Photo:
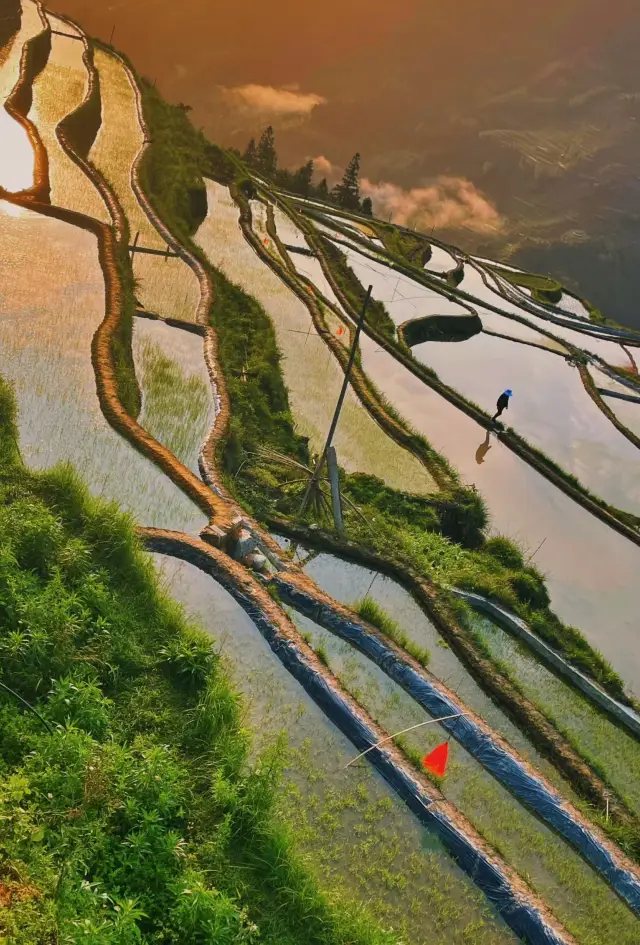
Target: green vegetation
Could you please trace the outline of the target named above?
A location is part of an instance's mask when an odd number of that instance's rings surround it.
[[[116,385],[119,399],[125,410],[135,419],[139,416],[141,408],[141,397],[135,370],[132,352],[133,323],[136,310],[135,292],[136,286],[131,260],[127,248],[129,237],[128,231],[116,253],[116,263],[122,288],[121,315],[117,330],[113,335],[112,350]]]
[[[541,709],[579,752],[617,791],[636,815],[640,814],[640,749],[634,737],[619,727],[582,695],[541,665],[533,654],[520,642],[487,617],[470,610],[466,618],[468,624],[478,636],[492,657],[508,667],[508,674],[518,688]],[[640,834],[637,829],[632,837],[628,829],[618,840],[629,853],[637,858],[640,851]]]
[[[560,283],[548,276],[504,269],[497,265],[492,264],[491,268],[504,280],[517,287],[529,288],[532,292],[532,296],[537,302],[557,304],[562,298],[563,287]]]
[[[302,773],[287,783],[278,807],[305,848],[314,849],[314,862],[327,888],[343,888],[362,901],[371,900],[379,919],[388,927],[393,924],[402,943],[417,942],[444,945],[506,945],[514,941],[512,933],[501,923],[495,922],[472,884],[458,877],[425,832],[415,837],[405,829],[404,817],[398,818],[390,797],[373,795],[374,784],[365,767],[357,766],[362,778],[354,785],[333,783],[334,759],[332,754],[325,763],[314,754],[312,745],[307,741],[291,756],[296,772]],[[400,916],[397,910],[398,900],[408,904]],[[346,833],[350,838],[348,850],[343,840]]]
[[[215,272],[216,288],[211,317],[218,334],[219,356],[225,373],[231,405],[231,418],[223,449],[224,469],[234,476],[233,485],[250,504],[257,515],[271,506],[265,494],[271,486],[278,493],[278,481],[273,474],[250,459],[259,447],[268,447],[305,463],[309,459],[307,441],[296,433],[279,364],[280,358],[274,329],[269,318],[257,301],[231,282],[221,272]]]
[[[445,585],[456,585],[497,599],[530,623],[533,629],[618,697],[625,698],[623,682],[601,655],[592,649],[577,629],[565,626],[547,607],[545,586],[535,569],[524,569],[520,564],[507,566],[495,558],[492,540],[484,549],[482,535],[487,515],[480,496],[467,489],[454,489],[453,495],[440,494],[434,501],[395,493],[374,477],[340,474],[345,494],[362,512],[346,511],[350,538],[393,560],[403,561]],[[232,405],[230,429],[222,448],[227,484],[260,519],[275,514],[298,514],[300,493],[282,493],[283,470],[274,465],[257,463],[252,455],[258,445],[266,446],[306,464],[309,460],[307,443],[295,431],[280,367],[275,334],[269,318],[258,303],[208,264],[216,282],[212,319],[218,333],[220,361],[227,381]],[[174,200],[164,219],[174,232],[186,234],[188,221],[178,216],[185,208],[185,200]],[[200,136],[192,129],[194,158],[185,153],[189,171],[176,175],[186,183],[201,157]],[[154,161],[162,163],[165,148],[152,123]],[[157,194],[149,192],[150,197],[156,205]],[[158,105],[171,109],[158,98]]]
[[[164,101],[154,85],[141,79],[145,118],[153,132],[153,147],[147,149],[140,170],[140,180],[145,192],[154,195],[154,206],[163,220],[179,223],[180,228],[176,236],[190,237],[204,220],[207,212],[206,191],[202,177],[209,167],[209,153],[207,140],[203,134],[195,130],[188,117],[188,108],[183,105],[173,106]]]
[[[403,259],[410,265],[422,268],[431,256],[430,244],[422,234],[405,232],[391,225],[378,223],[376,228],[385,247],[390,253]]]
[[[390,617],[376,601],[371,598],[366,597],[350,606],[361,618],[377,628],[406,651],[411,656],[424,667],[428,666],[430,659],[429,651],[425,648],[419,646],[409,639],[397,622]]]
[[[198,451],[208,431],[208,418],[211,395],[206,382],[196,374],[187,374],[175,361],[164,354],[162,348],[150,338],[145,337],[140,348],[140,380],[144,395],[144,410],[140,422],[147,432],[170,450],[179,460],[192,468],[197,462]]]
[[[344,255],[335,245],[332,241],[318,234],[317,239],[321,246],[323,252],[330,264],[335,280],[339,287],[344,293],[353,309],[359,312],[362,308],[366,293],[362,285],[351,268],[348,264]],[[382,303],[372,299],[369,304],[365,321],[391,341],[395,340],[396,332],[393,321]]]
[[[247,166],[283,190],[306,198],[314,198],[331,203],[346,210],[361,211],[368,216],[372,216],[373,210],[371,198],[360,199],[360,154],[356,153],[348,164],[341,181],[329,192],[326,177],[315,187],[313,183],[314,161],[308,160],[294,172],[278,166],[278,156],[275,143],[275,133],[272,126],[268,126],[262,133],[256,145],[255,137],[251,139],[242,155],[235,149],[231,152]]]
[[[273,803],[285,757],[278,743],[249,765],[249,739],[241,724],[241,707],[210,640],[185,621],[179,608],[159,591],[153,567],[134,537],[132,522],[114,508],[90,497],[68,466],[34,476],[23,466],[16,446],[12,394],[0,387],[0,492],[1,680],[38,712],[40,719],[5,689],[0,695],[0,814],[2,821],[0,880],[4,907],[0,916],[0,934],[18,945],[52,941],[106,943],[146,941],[248,943],[389,943],[395,938],[378,930],[368,919],[326,899],[292,852],[290,837],[274,817]]]
[[[494,539],[484,543],[483,533],[487,517],[481,498],[471,490],[452,487],[451,494],[441,493],[430,501],[390,490],[376,478],[341,474],[343,492],[356,508],[345,508],[348,537],[361,546],[430,576],[441,586],[456,585],[495,598],[531,624],[540,633],[615,694],[624,698],[623,683],[602,657],[590,648],[577,630],[565,627],[548,608],[548,598],[540,574],[526,566],[515,548],[505,561],[499,557],[509,549]],[[310,459],[306,442],[296,435],[281,372],[275,337],[269,318],[256,301],[209,266],[216,288],[212,318],[218,334],[220,362],[228,383],[232,406],[230,432],[221,447],[228,487],[263,521],[271,515],[297,515],[302,494],[293,487],[282,490],[283,483],[294,477],[276,464],[256,461],[255,446],[266,446],[308,466]],[[235,182],[244,175],[240,164],[218,151],[215,166],[228,182],[235,163]],[[187,225],[175,217],[164,217],[174,232],[187,232]],[[154,159],[163,160],[161,148]],[[450,602],[454,611],[459,602]],[[174,204],[178,213],[181,201]]]

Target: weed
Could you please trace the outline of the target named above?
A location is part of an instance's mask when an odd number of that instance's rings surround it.
[[[354,603],[351,607],[360,617],[374,626],[396,643],[425,668],[429,664],[430,658],[429,651],[413,642],[400,627],[398,623],[389,616],[376,601],[367,597]]]

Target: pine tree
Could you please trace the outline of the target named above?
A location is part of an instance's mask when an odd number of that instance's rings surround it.
[[[309,196],[312,188],[312,181],[314,170],[314,164],[313,160],[309,160],[295,172],[294,179],[294,187],[295,191],[305,197]]]
[[[275,148],[275,134],[272,126],[268,126],[263,132],[258,143],[256,161],[258,169],[268,176],[273,177],[277,168],[277,154]]]
[[[317,195],[320,199],[327,200],[329,196],[328,186],[326,178],[323,178],[320,182],[317,188]]]
[[[243,161],[250,166],[255,166],[256,160],[256,146],[255,139],[252,137],[243,155]]]
[[[349,163],[346,169],[342,181],[332,190],[339,205],[345,209],[356,210],[360,209],[360,193],[359,188],[360,180],[360,154],[356,153]]]
[[[372,217],[373,213],[372,201],[370,197],[366,197],[362,202],[362,213],[367,216]]]

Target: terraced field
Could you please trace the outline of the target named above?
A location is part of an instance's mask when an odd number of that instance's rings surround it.
[[[158,618],[149,618],[147,642],[118,646],[107,662],[98,646],[65,642],[76,675],[56,677],[56,647],[5,603],[16,582],[0,583],[2,669],[0,673],[0,802],[31,818],[28,832],[0,839],[0,938],[18,942],[87,941],[197,941],[294,943],[301,935],[278,930],[276,915],[294,916],[293,888],[306,890],[310,943],[624,943],[640,941],[640,659],[635,639],[640,608],[640,384],[637,373],[640,337],[593,316],[589,305],[543,277],[468,256],[456,247],[272,187],[229,152],[217,161],[182,109],[164,104],[117,53],[86,37],[79,26],[22,0],[20,28],[0,54],[0,261],[0,374],[13,388],[16,427],[2,392],[1,435],[18,449],[0,476],[6,509],[26,501],[10,464],[24,461],[62,529],[62,486],[76,472],[107,517],[122,513],[144,572],[208,635],[207,655],[233,679],[234,696],[212,687],[206,707],[184,709],[184,734],[198,724],[201,751],[190,753],[175,727],[153,751],[177,753],[199,786],[169,819],[144,823],[167,853],[166,916],[141,873],[161,856],[142,847],[143,827],[122,834],[121,848],[139,854],[138,867],[111,872],[101,842],[56,842],[61,823],[84,829],[88,816],[128,818],[135,804],[111,805],[89,750],[80,758],[74,805],[28,783],[34,755],[50,756],[55,739],[92,737],[95,758],[109,742],[93,704],[118,705],[117,688],[136,660],[148,659],[128,694],[142,728],[131,735],[124,718],[115,734],[135,756],[151,730],[180,709],[169,682],[177,674],[189,693],[203,672],[198,649],[156,643]],[[114,633],[94,586],[103,573],[81,571],[70,635]],[[283,830],[269,854],[293,867],[277,892],[253,894],[262,816]],[[373,291],[333,442],[338,469],[331,488],[323,453],[365,293]],[[25,580],[57,580],[80,564],[43,565],[34,526],[24,559],[1,545],[3,567],[22,567]],[[271,808],[256,796],[250,826],[237,813],[276,757],[284,759]],[[451,746],[445,777],[431,775],[421,758],[443,741]],[[100,533],[75,485],[74,528],[87,528],[99,549]],[[247,755],[233,762],[214,747],[235,725]],[[145,703],[145,673],[159,652],[164,675]],[[503,425],[492,421],[496,397],[508,386],[515,392]],[[207,217],[194,229],[190,200],[205,185]],[[20,734],[18,719],[31,708],[48,732]],[[249,836],[248,859],[225,859],[228,841]],[[32,691],[20,666],[33,659],[47,667]],[[56,709],[59,687],[70,687],[65,710]],[[102,568],[115,567],[122,551],[115,549]],[[160,790],[139,775],[136,790]],[[144,622],[151,597],[133,611]]]

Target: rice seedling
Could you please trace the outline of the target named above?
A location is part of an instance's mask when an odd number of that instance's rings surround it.
[[[426,667],[430,662],[430,651],[412,641],[396,621],[388,615],[376,601],[368,596],[351,605],[352,609],[368,622],[379,629],[388,637],[400,646],[421,665]]]
[[[18,404],[20,442],[25,460],[38,469],[48,468],[59,462],[71,461],[94,494],[116,501],[140,523],[193,531],[201,529],[207,518],[179,491],[155,465],[136,451],[109,426],[100,411],[91,359],[91,345],[94,332],[104,316],[104,279],[98,260],[96,240],[92,235],[53,218],[41,217],[26,210],[15,216],[2,212],[0,242],[5,274],[3,283],[4,313],[0,323],[0,337],[5,375],[13,384]],[[39,279],[34,282],[28,260],[38,255]]]
[[[107,223],[112,222],[109,213],[99,193],[91,181],[63,150],[56,133],[57,125],[83,101],[88,84],[88,75],[83,61],[84,45],[77,40],[53,34],[50,57],[47,64],[33,84],[33,102],[29,117],[37,127],[48,155],[52,204],[81,212]],[[50,15],[52,28],[64,31],[65,23]]]
[[[204,360],[203,343],[200,337],[159,323],[137,318],[134,323],[133,348],[136,371],[142,394],[142,410],[138,420],[145,430],[174,453],[185,465],[198,475],[198,454],[214,417],[213,396]]]
[[[198,232],[196,239],[214,265],[221,269],[228,278],[237,282],[261,303],[273,323],[282,357],[281,366],[298,432],[309,438],[311,448],[317,452],[322,448],[343,380],[342,370],[315,331],[306,307],[259,258],[245,241],[238,225],[238,210],[225,187],[208,180],[209,216]],[[392,486],[402,487],[420,494],[434,491],[433,481],[421,464],[387,437],[366,412],[353,392],[349,390],[334,441],[341,466],[350,471],[357,470],[376,475]]]
[[[131,241],[139,234],[138,243],[141,247],[166,250],[168,244],[149,220],[133,190],[131,180],[132,167],[144,144],[144,137],[138,116],[135,94],[123,65],[116,57],[98,48],[95,54],[95,64],[99,74],[102,103],[102,124],[89,157],[113,187],[122,205],[128,220]],[[194,321],[200,297],[200,289],[196,275],[182,259],[140,254],[134,254],[134,274],[138,283],[137,298],[142,308],[162,316]]]
[[[638,920],[576,852],[524,808],[455,741],[450,741],[448,774],[439,782],[440,789],[541,896],[580,943],[609,945],[611,928],[616,928],[616,940],[632,945],[637,939]],[[304,617],[295,618],[311,635],[314,648],[322,646],[332,671],[387,732],[394,732],[429,719],[429,715],[381,671],[350,645],[329,635]],[[440,725],[434,724],[402,736],[411,756],[417,760],[449,737]]]
[[[582,696],[539,663],[524,646],[487,618],[471,612],[469,618],[471,627],[487,647],[493,658],[502,662],[525,695],[541,708],[554,722],[556,726],[607,779],[634,810],[640,814],[640,747],[635,739],[617,726]]]
[[[493,729],[503,735],[509,743],[572,800],[576,799],[568,784],[559,774],[556,768],[541,755],[526,736],[479,686],[466,668],[443,641],[435,627],[406,590],[390,578],[361,566],[321,553],[304,566],[304,570],[323,590],[342,603],[347,604],[356,597],[365,603],[365,609],[358,609],[360,615],[393,639],[417,660],[421,653],[428,656],[428,670],[443,682]],[[397,638],[388,634],[388,620],[397,627]]]
[[[514,941],[512,933],[497,919],[468,878],[461,873],[434,838],[416,824],[411,815],[366,764],[343,769],[355,751],[297,685],[245,615],[225,591],[192,566],[154,555],[170,593],[186,606],[187,612],[216,637],[216,648],[245,699],[246,724],[257,731],[257,751],[279,732],[286,732],[288,746],[284,785],[277,804],[279,816],[291,829],[297,849],[323,885],[353,906],[366,901],[368,909],[397,937],[420,944],[456,945],[460,939],[474,945],[505,945]]]

